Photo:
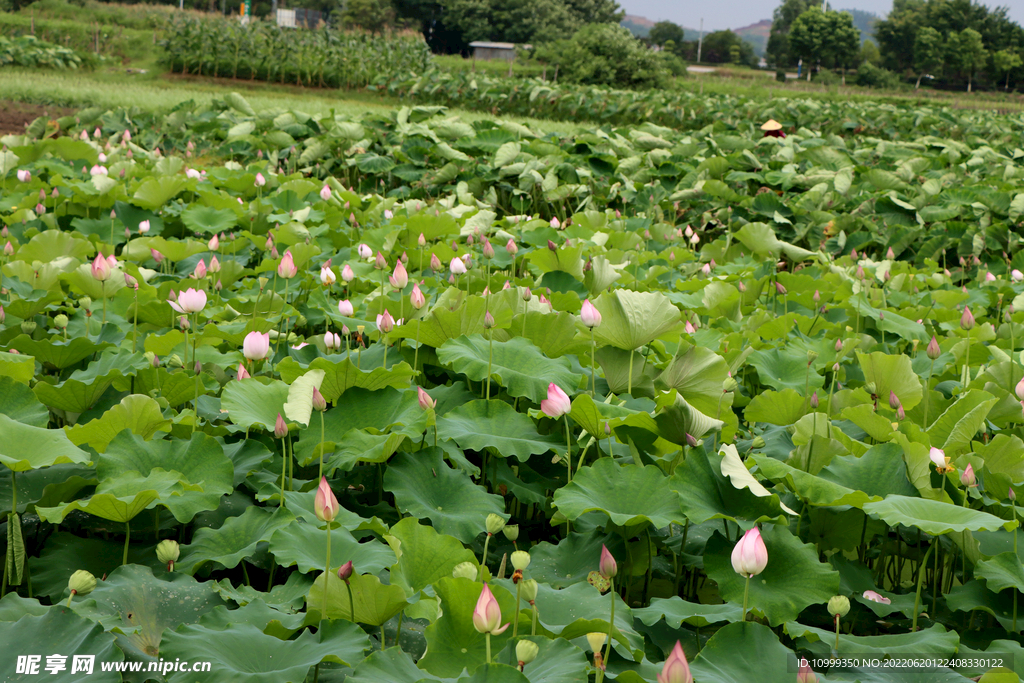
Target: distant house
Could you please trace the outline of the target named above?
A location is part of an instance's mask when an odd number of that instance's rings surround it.
[[[514,61],[516,45],[512,43],[478,41],[470,42],[470,47],[473,48],[473,58],[480,60],[495,60]],[[527,45],[522,46],[528,49],[533,46]]]

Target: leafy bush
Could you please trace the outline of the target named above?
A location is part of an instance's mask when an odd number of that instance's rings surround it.
[[[841,76],[826,68],[822,68],[813,78],[813,81],[819,84],[828,86],[833,85],[839,85],[843,82]]]
[[[10,37],[31,35],[33,28],[38,39],[76,51],[81,56],[95,54],[98,40],[99,54],[122,60],[139,59],[152,55],[154,47],[154,34],[152,30],[137,30],[109,24],[94,25],[88,22],[71,19],[45,19],[37,16],[33,19],[26,13],[0,13],[0,34]]]
[[[775,79],[777,82],[781,82],[785,83],[787,80],[787,73],[785,69],[777,69],[775,73]]]
[[[538,57],[559,66],[559,78],[572,83],[609,86],[624,88],[644,88],[661,86],[666,83],[670,72],[666,62],[636,39],[629,30],[617,25],[605,24],[592,24],[583,27],[568,40],[560,41],[538,49]]]
[[[858,68],[856,81],[858,85],[877,88],[890,89],[897,89],[901,87],[902,83],[900,77],[896,74],[884,68],[876,66],[870,62],[866,62]]]
[[[0,36],[0,66],[12,65],[17,66],[63,69],[77,69],[83,65],[83,59],[72,50],[38,40],[36,37],[30,35],[17,37],[12,39]]]

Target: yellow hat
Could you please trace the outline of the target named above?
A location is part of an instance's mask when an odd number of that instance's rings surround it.
[[[763,124],[760,128],[765,131],[773,131],[782,129],[782,124],[781,124],[773,119],[769,119],[768,121]]]

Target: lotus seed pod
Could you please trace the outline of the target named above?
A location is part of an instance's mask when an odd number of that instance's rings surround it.
[[[607,633],[595,632],[590,632],[586,636],[588,642],[593,652],[599,652],[605,643],[607,637]]]
[[[37,328],[37,324],[30,320],[24,320],[21,324],[21,329],[24,334],[31,336]]]
[[[63,329],[67,327],[69,321],[67,316],[63,314],[58,314],[54,319],[54,327],[58,329]]]
[[[511,560],[513,567],[517,570],[523,571],[529,566],[531,559],[530,554],[525,551],[516,551],[511,554]]]
[[[519,584],[522,598],[531,603],[536,600],[538,589],[538,584],[536,580],[532,579],[525,579]]]
[[[78,570],[74,572],[70,578],[68,586],[73,595],[83,596],[92,592],[96,586],[97,581],[94,575],[86,570]]]
[[[518,539],[519,533],[519,525],[506,525],[502,530],[506,538],[510,541],[514,542]]]
[[[452,573],[454,578],[460,578],[475,579],[478,574],[478,569],[472,562],[466,561],[468,562],[463,562],[455,566]]]
[[[737,381],[729,375],[723,383],[723,392],[728,393],[736,390],[738,386]]]
[[[751,447],[755,449],[764,448],[766,443],[763,437],[757,435],[752,441]]]
[[[492,535],[502,530],[506,522],[502,517],[494,513],[490,513],[486,518],[485,527],[488,534]]]
[[[831,598],[828,603],[828,611],[832,616],[841,618],[846,616],[850,609],[850,600],[845,596],[838,595]]]
[[[539,652],[539,646],[534,642],[527,640],[520,640],[516,646],[516,657],[521,667],[535,660]]]
[[[160,542],[156,549],[157,559],[162,563],[166,563],[169,571],[173,571],[173,566],[179,557],[180,553],[179,544],[173,540],[167,539]]]

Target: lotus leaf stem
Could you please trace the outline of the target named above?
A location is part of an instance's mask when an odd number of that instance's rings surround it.
[[[918,576],[915,601],[911,632],[916,632],[919,613],[920,608],[921,590],[928,559],[938,542],[938,538],[936,538],[929,548],[922,560],[921,565],[918,572]]]
[[[615,601],[616,593],[614,585],[614,576],[609,579],[609,593],[611,601],[611,607],[607,639],[603,661],[606,665],[609,660],[612,640],[614,629],[615,607]]]

